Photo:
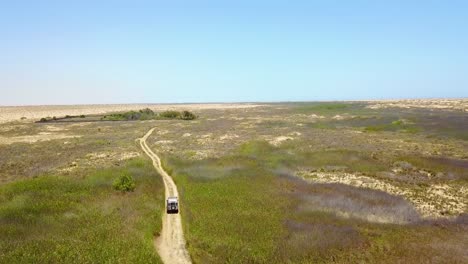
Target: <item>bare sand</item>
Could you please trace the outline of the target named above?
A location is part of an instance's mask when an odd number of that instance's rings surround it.
[[[387,100],[369,101],[371,104],[367,107],[372,109],[391,108],[416,108],[435,109],[454,110],[468,112],[468,101],[467,97],[462,99],[416,99],[394,100]]]

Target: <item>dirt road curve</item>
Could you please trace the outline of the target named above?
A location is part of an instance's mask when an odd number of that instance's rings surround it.
[[[188,252],[185,247],[185,243],[180,214],[168,214],[164,212],[163,218],[161,236],[155,239],[155,246],[163,262],[167,264],[171,263],[191,263],[191,261]],[[149,147],[146,143],[147,138],[151,135],[154,130],[153,127],[145,136],[139,140],[141,146],[145,153],[153,160],[153,164],[155,168],[162,177],[165,187],[165,197],[174,196],[178,196],[177,188],[173,180],[162,167],[160,159]]]

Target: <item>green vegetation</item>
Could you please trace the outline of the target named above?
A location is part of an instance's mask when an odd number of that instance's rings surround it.
[[[101,122],[73,123],[84,121],[99,121],[100,116],[89,116],[83,121],[77,118],[45,125],[18,121],[2,126],[0,152],[0,263],[31,262],[51,263],[84,262],[150,263],[159,261],[151,241],[159,231],[164,202],[161,180],[147,160],[137,159],[126,163],[123,158],[133,156],[138,146],[134,141],[156,125],[156,131],[148,141],[154,151],[163,157],[164,166],[174,177],[179,189],[184,230],[189,250],[194,263],[464,263],[468,221],[463,191],[467,185],[467,146],[464,142],[468,125],[466,113],[411,108],[371,109],[364,103],[283,103],[243,109],[199,109],[204,118],[196,122],[182,122],[183,113],[175,111],[156,113],[142,110],[138,115],[154,115],[154,120],[168,120],[163,122]],[[365,187],[380,182],[410,192],[399,197],[375,189],[358,188],[361,180]],[[439,220],[422,219],[418,213],[427,201],[434,206],[434,217],[450,215],[459,218]],[[303,176],[310,181],[342,176],[351,184],[309,183],[295,176]],[[115,186],[129,186],[133,191],[116,191]],[[121,175],[129,175],[134,180],[124,179]],[[387,224],[377,223],[383,218]]]
[[[262,141],[253,141],[243,145],[234,153],[219,158],[196,161],[185,161],[172,156],[164,159],[165,166],[172,174],[178,186],[183,205],[181,208],[185,233],[190,254],[195,263],[361,263],[429,262],[436,259],[452,262],[459,260],[460,255],[450,253],[442,247],[433,248],[433,244],[459,245],[464,237],[457,233],[460,227],[456,224],[418,224],[412,225],[378,224],[352,218],[344,218],[324,209],[323,205],[340,206],[347,210],[373,213],[375,208],[382,208],[391,216],[403,206],[410,208],[401,198],[371,190],[363,192],[356,188],[342,185],[310,185],[292,176],[287,175],[291,160],[280,158],[287,153],[286,149],[276,148]],[[318,165],[333,164],[344,162],[355,169],[366,169],[369,164],[359,168],[355,159],[351,157],[359,153],[343,151],[312,153],[300,162],[310,159]],[[414,217],[414,210],[410,210],[409,217]]]
[[[241,145],[239,149],[241,154],[258,161],[266,165],[271,169],[280,169],[285,167],[290,168],[299,168],[304,166],[318,170],[326,170],[338,165],[347,171],[352,172],[359,172],[372,173],[386,169],[386,165],[372,158],[371,155],[364,152],[353,151],[344,149],[340,150],[313,151],[301,152],[296,152],[293,156],[292,152],[296,145],[286,146],[279,148],[273,146],[265,141],[251,141]]]
[[[114,121],[121,121],[142,120],[149,120],[154,119],[158,116],[150,109],[146,108],[138,111],[130,111],[123,113],[119,113],[107,115],[101,118],[101,120]]]
[[[439,176],[435,178],[440,180],[440,178],[457,179],[464,179],[468,184],[468,161],[459,159],[455,159],[436,157],[410,156],[401,156],[398,160],[406,161],[418,168],[421,168],[429,172],[435,176],[442,174]]]
[[[181,114],[180,119],[185,120],[192,120],[196,119],[196,115],[188,111],[183,111]]]
[[[41,118],[38,122],[42,123],[46,122],[50,122],[54,121],[70,119],[79,118],[86,118],[86,116],[84,115],[66,115],[63,117],[59,117],[53,116],[52,118],[50,117]]]
[[[189,250],[195,263],[267,263],[281,238],[282,234],[283,216],[289,202],[278,195],[278,189],[271,185],[275,178],[263,169],[245,159],[239,161],[228,158],[216,161],[211,165],[211,169],[217,168],[219,172],[224,170],[224,178],[208,179],[203,175],[193,177],[192,172],[198,167],[197,163],[189,163],[173,160],[169,163],[183,200],[182,215],[184,223],[184,228]],[[238,166],[240,163],[244,166],[242,170],[230,169],[229,166]]]
[[[117,113],[103,116],[100,120],[113,121],[120,121],[143,120],[166,119],[173,119],[192,120],[196,118],[194,114],[188,111],[178,112],[180,111],[165,111],[158,114],[153,112],[151,109],[146,108],[138,111],[131,111],[123,113]]]
[[[188,111],[184,111],[180,112],[176,111],[169,110],[171,111],[165,111],[160,113],[159,116],[160,118],[167,119],[175,119],[188,120],[192,120],[196,119],[196,115]]]
[[[317,112],[343,110],[349,107],[351,105],[344,103],[330,103],[326,102],[328,103],[308,103],[297,107],[298,110],[305,111]]]
[[[410,133],[416,133],[420,131],[420,129],[413,124],[408,124],[403,121],[403,120],[399,119],[399,120],[392,121],[390,124],[373,125],[365,127],[364,131],[369,132],[392,131],[398,131]]]
[[[0,263],[7,263],[124,263],[161,263],[153,247],[153,236],[161,230],[161,214],[164,204],[164,192],[161,181],[148,159],[132,159],[124,167],[99,170],[88,174],[84,177],[41,176],[36,178],[14,182],[0,187]],[[132,175],[137,185],[134,191],[125,195],[113,191],[112,182],[116,174]]]
[[[133,192],[136,186],[134,181],[132,177],[127,173],[123,173],[120,177],[115,180],[113,184],[114,189],[124,192]]]
[[[162,112],[158,115],[162,118],[172,119],[176,119],[180,118],[181,114],[180,112],[171,110],[166,111]]]

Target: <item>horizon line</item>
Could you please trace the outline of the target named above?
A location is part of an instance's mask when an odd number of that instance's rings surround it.
[[[398,98],[376,99],[359,99],[337,100],[282,100],[274,101],[276,100],[268,101],[216,101],[198,102],[194,101],[180,102],[141,102],[137,103],[133,102],[119,103],[95,103],[59,104],[29,104],[7,105],[0,104],[0,107],[24,107],[57,106],[80,106],[103,105],[189,105],[187,104],[193,105],[200,104],[198,105],[209,104],[266,104],[289,103],[296,103],[319,102],[364,102],[387,101],[394,101],[417,100],[468,100],[468,97],[409,97],[407,98]]]

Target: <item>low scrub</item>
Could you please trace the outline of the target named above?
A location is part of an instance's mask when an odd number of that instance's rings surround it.
[[[395,131],[411,133],[416,133],[420,131],[420,129],[413,124],[409,123],[409,124],[404,122],[403,120],[399,119],[387,124],[373,125],[365,127],[364,130],[366,132],[372,132],[391,131]]]
[[[430,262],[435,258],[459,263],[462,257],[459,251],[432,247],[436,233],[442,243],[459,246],[464,236],[457,235],[459,226],[453,222],[443,227],[419,222],[419,217],[410,204],[401,198],[381,192],[335,184],[311,185],[293,176],[276,173],[271,169],[292,166],[323,166],[329,164],[346,164],[350,169],[375,170],[376,163],[357,153],[350,151],[335,151],[311,153],[301,157],[290,157],[284,149],[276,148],[263,141],[252,141],[243,145],[231,155],[213,159],[185,161],[174,156],[164,159],[164,168],[169,168],[178,186],[183,204],[182,218],[189,251],[194,263],[361,263]],[[403,226],[395,223],[410,223]]]
[[[160,118],[167,119],[175,119],[188,120],[192,120],[196,119],[196,115],[189,111],[184,111],[180,112],[178,111],[174,111],[170,110],[172,111],[165,111],[160,113],[159,116]]]
[[[169,110],[170,111],[165,111],[160,113],[159,116],[163,118],[172,119],[176,119],[180,118],[181,114],[181,113],[177,111]]]
[[[196,119],[196,115],[188,111],[183,111],[181,114],[180,119],[185,120],[192,120]]]
[[[164,206],[164,191],[161,180],[148,160],[144,159],[129,160],[122,168],[102,169],[89,173],[83,177],[40,176],[36,178],[14,182],[0,187],[0,263],[161,263],[153,245],[153,237],[161,230],[161,213]],[[115,176],[129,171],[133,176],[134,180],[140,187],[128,195],[117,195],[112,188],[112,183]]]
[[[37,122],[41,123],[57,121],[62,120],[77,118],[86,118],[86,116],[84,115],[66,115],[63,117],[55,117],[57,116],[49,117],[44,117],[42,118]],[[26,119],[25,117],[24,119]],[[23,118],[22,119],[23,121]]]
[[[122,121],[143,120],[148,120],[155,119],[157,115],[150,109],[146,108],[147,109],[142,109],[138,111],[130,111],[122,113],[119,113],[107,115],[101,118],[101,120],[114,121]]]
[[[181,111],[183,112],[175,111],[165,111],[158,114],[154,112],[150,109],[146,108],[138,111],[130,111],[123,113],[117,113],[103,116],[100,120],[111,121],[123,121],[146,120],[170,119],[192,120],[196,119],[196,115],[188,111]]]

